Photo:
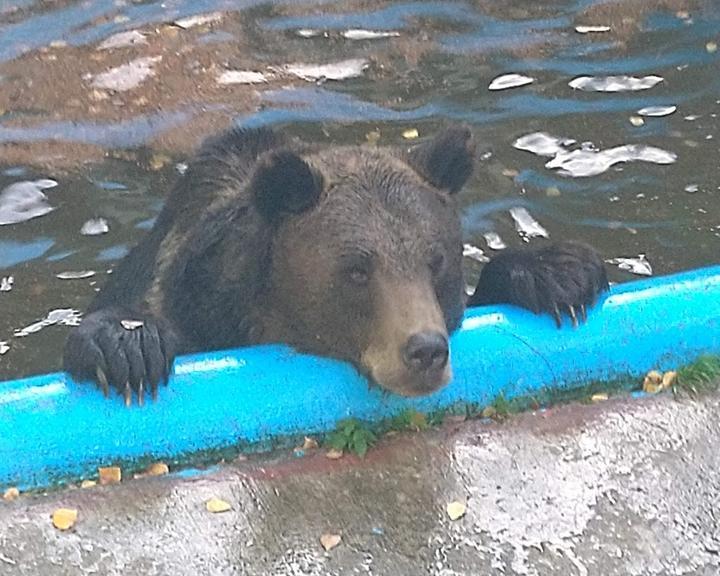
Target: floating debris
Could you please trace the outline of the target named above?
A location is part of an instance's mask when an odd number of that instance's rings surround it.
[[[474,260],[478,262],[484,263],[489,262],[489,258],[484,254],[483,250],[471,244],[463,244],[463,256]]]
[[[535,80],[534,78],[518,74],[507,74],[494,78],[488,86],[488,90],[495,91],[519,87],[533,83]]]
[[[377,31],[361,29],[350,29],[342,32],[341,35],[345,38],[351,40],[367,40],[387,38],[400,36],[400,33],[396,31]]]
[[[327,533],[320,536],[320,542],[323,548],[326,552],[331,550],[340,544],[342,539],[340,534],[331,534]]]
[[[131,31],[120,32],[109,37],[98,46],[98,50],[106,50],[119,48],[138,45],[147,44],[145,35],[136,30],[129,30]]]
[[[46,201],[48,197],[41,191],[57,186],[57,182],[48,178],[34,181],[23,181],[12,184],[0,191],[0,225],[5,225],[18,223],[42,216],[54,210]]]
[[[177,163],[175,167],[178,174],[183,175],[187,172],[188,166],[188,164],[183,162],[179,162],[181,163]]]
[[[13,286],[14,280],[14,276],[7,276],[0,279],[0,292],[7,292],[11,291]]]
[[[15,330],[14,337],[23,337],[37,332],[46,327],[58,324],[69,326],[76,326],[80,324],[81,318],[81,313],[77,310],[69,308],[67,309],[57,309],[51,310],[45,318],[26,327],[21,329]]]
[[[223,19],[224,15],[222,12],[211,12],[213,13],[200,14],[176,20],[172,23],[176,26],[186,30],[194,27],[217,22]]]
[[[629,119],[630,123],[635,127],[639,127],[645,124],[645,122],[643,118],[639,116],[631,116]]]
[[[229,511],[232,509],[231,505],[227,502],[219,498],[213,497],[206,502],[206,508],[208,512],[215,513],[221,513]]]
[[[10,347],[7,341],[0,341],[0,355],[4,355],[6,353],[10,350]]]
[[[419,137],[419,133],[417,129],[409,129],[402,132],[402,137],[405,139],[415,139]]]
[[[684,191],[687,193],[693,194],[698,192],[699,190],[699,185],[697,184],[689,184],[684,187]]]
[[[488,247],[493,250],[502,250],[506,248],[506,245],[498,233],[490,231],[483,234],[483,236],[486,242]]]
[[[90,270],[84,270],[80,271],[67,271],[56,274],[56,278],[63,280],[67,280],[84,279],[94,276],[97,272]]]
[[[52,522],[55,527],[56,528],[62,531],[68,530],[74,526],[77,520],[78,515],[78,511],[75,509],[59,508],[52,513]]]
[[[118,91],[126,91],[136,88],[148,78],[154,74],[153,65],[162,60],[161,56],[145,57],[139,58],[128,63],[111,69],[96,76],[92,82],[92,87],[108,89]]]
[[[626,76],[622,75],[620,76],[612,76],[598,77],[584,76],[575,78],[568,83],[571,88],[587,91],[607,92],[636,91],[648,89],[663,81],[662,77],[653,75],[637,78],[639,77]]]
[[[640,254],[637,258],[626,258],[620,257],[606,260],[607,263],[616,265],[621,269],[637,275],[646,276],[652,276],[652,268],[650,263],[646,258],[644,254]]]
[[[544,132],[536,132],[521,137],[515,140],[513,147],[517,149],[531,152],[540,156],[553,157],[559,152],[565,151],[565,147],[575,144],[575,140],[567,138],[553,136]]]
[[[313,64],[304,64],[300,63],[287,65],[284,68],[285,72],[308,81],[327,80],[342,80],[361,76],[370,63],[365,59],[349,59],[333,63],[321,65]]]
[[[526,241],[534,237],[549,237],[547,230],[540,225],[538,221],[533,218],[526,208],[522,207],[515,207],[510,208],[509,212],[515,223],[516,230],[522,239]]]
[[[103,218],[94,218],[96,219],[91,219],[85,222],[81,228],[80,232],[82,235],[89,236],[101,235],[109,232],[109,226],[107,221]]]
[[[217,82],[224,85],[231,84],[251,84],[268,83],[268,77],[264,74],[260,72],[239,70],[226,70],[218,77]]]
[[[674,163],[677,158],[677,154],[655,147],[638,144],[624,145],[601,151],[588,147],[571,151],[561,151],[551,160],[544,165],[550,169],[558,169],[560,175],[575,177],[587,177],[601,174],[617,163],[636,161],[642,161],[664,165]]]
[[[707,52],[709,53],[713,53],[717,52],[718,46],[717,42],[712,41],[708,41],[710,42],[707,42],[705,47]]]
[[[640,116],[659,117],[666,116],[674,113],[678,108],[674,105],[670,105],[668,106],[653,106],[645,107],[641,109],[637,112]]]
[[[138,320],[125,319],[120,321],[123,328],[129,331],[132,331],[142,327],[145,322]]]
[[[579,25],[575,27],[575,31],[580,34],[599,33],[603,33],[608,32],[611,30],[610,26],[604,25]]]
[[[466,511],[466,505],[463,503],[458,501],[454,501],[447,504],[446,509],[447,514],[451,521],[455,521],[461,518],[465,515]]]
[[[319,36],[323,33],[319,30],[311,29],[300,29],[296,31],[297,35],[304,38],[311,38]]]

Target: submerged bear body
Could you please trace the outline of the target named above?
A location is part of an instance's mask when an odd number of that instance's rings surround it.
[[[460,221],[455,196],[473,171],[473,145],[468,129],[447,130],[432,140],[408,150],[355,147],[314,147],[290,141],[268,130],[231,131],[206,143],[173,189],[151,232],[120,264],[78,328],[70,334],[65,351],[65,367],[76,379],[95,381],[107,394],[111,386],[123,394],[128,405],[133,396],[155,395],[159,383],[167,380],[175,354],[269,342],[284,342],[302,351],[348,360],[383,388],[405,395],[427,394],[446,384],[451,377],[448,337],[459,325],[465,306]],[[580,314],[607,285],[601,261],[591,249],[579,244],[567,243],[530,251],[508,252],[483,274],[474,298],[476,303],[511,302],[540,312]]]

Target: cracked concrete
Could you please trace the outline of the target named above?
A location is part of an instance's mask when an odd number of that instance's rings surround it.
[[[669,396],[569,406],[517,416],[502,424],[479,422],[450,423],[437,430],[387,438],[362,461],[350,456],[334,462],[317,453],[298,459],[282,454],[225,464],[202,474],[139,479],[114,486],[63,490],[47,494],[22,496],[17,501],[0,504],[0,573],[7,576],[56,574],[229,575],[369,574],[450,576],[486,574],[610,576],[619,575],[717,575],[720,571],[720,455],[716,447],[720,434],[720,396],[714,395],[695,401],[675,401]],[[78,508],[80,517],[74,529],[63,533],[53,529],[49,513],[61,506]],[[446,518],[445,505],[453,499],[467,502],[467,514],[455,523]],[[204,502],[214,495],[232,503],[232,511],[214,515],[205,511]],[[341,545],[325,553],[317,540],[325,532],[342,534]]]

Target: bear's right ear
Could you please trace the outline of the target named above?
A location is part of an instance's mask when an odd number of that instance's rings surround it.
[[[254,174],[250,185],[255,205],[260,213],[269,221],[276,221],[285,215],[300,213],[314,206],[318,200],[323,187],[321,175],[310,167],[300,156],[293,152],[285,150],[271,152],[260,160]]]
[[[447,129],[436,136],[431,140],[411,148],[407,153],[406,160],[418,173],[434,186],[452,193],[458,192],[470,177],[473,170],[475,147],[470,129],[461,126]]]

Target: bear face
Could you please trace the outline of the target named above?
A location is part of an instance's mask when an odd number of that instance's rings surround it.
[[[451,373],[448,358],[448,336],[459,324],[464,308],[460,222],[452,190],[435,187],[420,171],[412,168],[412,157],[404,159],[380,151],[356,148],[327,149],[290,160],[286,157],[266,165],[253,180],[254,194],[264,216],[274,224],[262,334],[263,342],[287,342],[299,350],[348,360],[385,389],[407,396],[427,394],[448,383]],[[290,207],[269,200],[275,185],[285,186],[285,182],[304,183],[306,204],[293,197]],[[458,153],[469,154],[466,140]]]

